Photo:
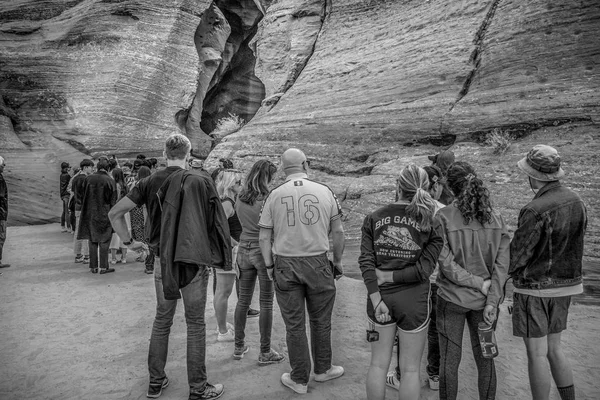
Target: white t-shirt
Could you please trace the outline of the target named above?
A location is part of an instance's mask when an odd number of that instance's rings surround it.
[[[329,187],[323,184],[309,180],[305,173],[289,175],[285,183],[274,189],[265,200],[258,224],[261,228],[273,229],[274,239],[272,250],[275,255],[297,257],[319,255],[329,250],[329,235],[331,222],[343,215],[336,197]]]

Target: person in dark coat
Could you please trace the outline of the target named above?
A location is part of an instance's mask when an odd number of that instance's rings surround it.
[[[68,186],[71,179],[71,175],[69,174],[70,166],[68,162],[61,162],[60,189],[60,194],[62,205],[61,224],[62,232],[72,232],[69,216],[68,202],[69,202],[70,195],[68,191]]]
[[[115,272],[114,268],[109,268],[108,257],[110,241],[112,236],[113,230],[108,215],[109,210],[116,204],[117,198],[117,188],[114,180],[107,172],[108,166],[108,159],[103,157],[98,160],[97,167],[97,171],[86,178],[83,189],[84,194],[82,203],[80,224],[77,239],[89,239],[90,261],[90,269],[92,273],[97,273],[100,267],[100,274]]]

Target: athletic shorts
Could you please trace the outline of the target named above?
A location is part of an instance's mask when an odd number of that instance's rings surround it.
[[[571,296],[556,297],[539,297],[527,295],[519,293],[513,293],[513,312],[512,316],[513,328],[513,335],[518,337],[535,338],[545,337],[549,334],[558,333],[566,329],[567,325],[568,311],[571,300]]]
[[[391,321],[383,324],[377,322],[374,313],[373,305],[369,297],[367,299],[367,312],[368,322],[376,327],[381,326],[388,326],[394,324],[402,331],[415,333],[427,328],[431,309],[430,294],[430,281],[407,289],[391,293],[382,293],[382,299],[390,311]]]

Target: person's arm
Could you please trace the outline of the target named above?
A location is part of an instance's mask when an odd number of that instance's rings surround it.
[[[115,205],[111,209],[108,214],[112,227],[124,243],[128,243],[127,247],[133,250],[145,247],[144,243],[133,240],[128,229],[125,217],[126,213],[133,209],[136,205],[129,197],[125,196]]]
[[[454,261],[454,254],[449,244],[445,227],[445,221],[441,218],[443,241],[444,241],[443,246],[438,259],[438,263],[440,270],[447,279],[459,286],[472,288],[483,292],[485,280],[483,278],[473,274]]]
[[[442,229],[440,223],[436,219],[432,227],[428,241],[424,244],[420,256],[414,265],[408,267],[401,270],[392,271],[392,282],[405,283],[409,283],[426,282],[435,269],[438,258],[443,246],[444,242],[442,235]]]
[[[274,264],[272,252],[272,241],[273,229],[269,228],[265,228],[261,227],[259,233],[259,244],[264,261],[267,268],[267,272],[269,279],[273,280],[273,270]]]
[[[373,237],[372,222],[371,215],[367,215],[364,220],[361,229],[361,237],[360,254],[358,258],[359,267],[361,271],[362,275],[368,294],[379,293],[379,287],[376,274],[377,264],[376,254]],[[379,301],[379,298],[373,299]],[[375,306],[376,302],[372,305]]]
[[[484,319],[490,325],[494,322],[497,317],[497,310],[504,297],[504,286],[507,279],[510,256],[509,254],[510,246],[510,239],[507,228],[501,218],[502,230],[498,252],[493,267],[491,278],[491,284],[489,288],[483,313]]]
[[[526,267],[540,239],[543,226],[543,221],[533,210],[523,209],[519,215],[517,228],[510,243],[510,258],[508,274],[513,276],[519,273],[522,269]]]
[[[335,218],[331,223],[331,233],[333,245],[333,263],[335,267],[341,271],[343,271],[342,258],[345,246],[345,239],[344,230],[341,218]]]

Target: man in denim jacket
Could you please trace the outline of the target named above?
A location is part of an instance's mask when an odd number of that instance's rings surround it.
[[[559,180],[564,174],[557,149],[544,145],[536,145],[517,165],[528,176],[530,185],[535,194],[534,199],[521,210],[516,231],[512,240],[509,274],[513,279],[515,288],[514,292],[513,335],[523,337],[527,349],[529,378],[534,400],[548,400],[550,393],[550,375],[548,371],[548,361],[555,382],[562,400],[576,399],[571,367],[561,348],[561,332],[566,329],[568,310],[572,295],[583,293],[582,274],[582,263],[584,236],[587,225],[586,209],[581,199],[574,191],[561,185]]]

